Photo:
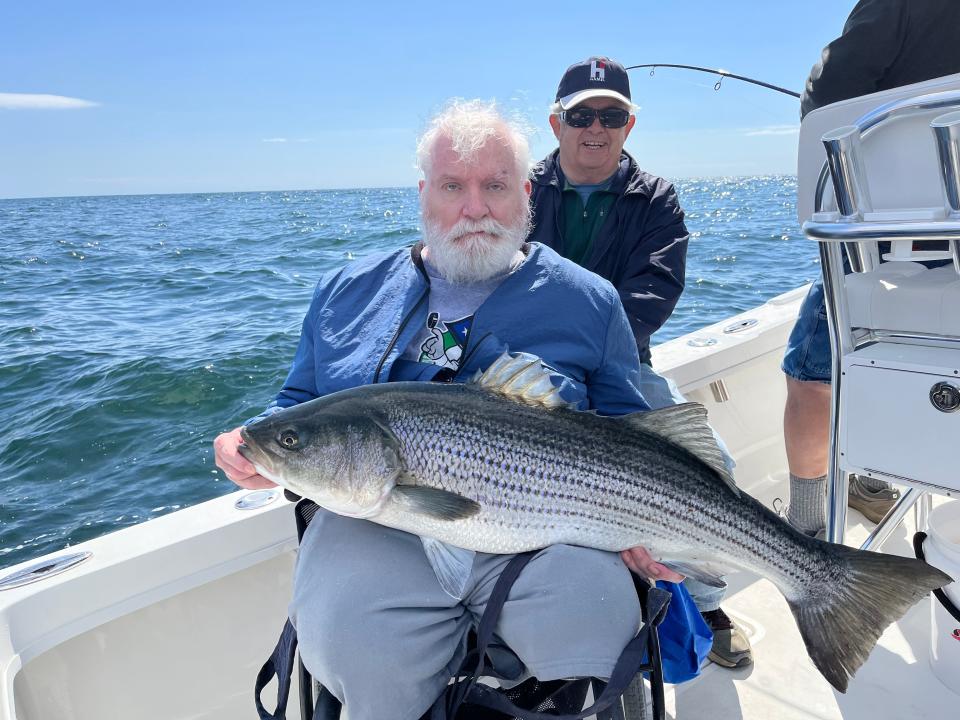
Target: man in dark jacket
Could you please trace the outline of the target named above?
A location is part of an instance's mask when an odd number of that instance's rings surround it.
[[[553,248],[562,255],[609,280],[618,291],[636,339],[641,362],[650,365],[649,337],[669,318],[683,290],[688,234],[676,193],[669,182],[641,170],[623,146],[636,120],[631,111],[629,80],[621,64],[605,58],[591,58],[568,68],[561,81],[549,121],[560,146],[534,169],[532,196],[534,229],[529,238]]]
[[[528,239],[551,247],[567,258],[609,280],[617,290],[634,334],[641,363],[641,387],[645,399],[655,408],[685,401],[671,382],[655,373],[651,368],[650,337],[669,318],[683,290],[688,233],[675,190],[668,181],[643,171],[622,148],[635,122],[627,72],[620,63],[605,57],[593,57],[569,67],[561,79],[549,120],[560,147],[534,168],[532,183],[533,229]],[[752,662],[749,640],[719,607],[726,588],[714,588],[688,578],[687,589],[715,633],[711,660],[726,667],[738,667]]]
[[[955,0],[859,0],[846,21],[842,35],[825,47],[820,61],[811,70],[801,102],[801,116],[826,104],[960,72],[960,3]],[[824,498],[828,465],[831,367],[831,355],[822,282],[818,279],[811,288],[789,340],[783,364],[788,390],[784,421],[784,434],[790,474],[790,503],[785,515],[792,525],[812,535],[822,532],[826,522]],[[859,476],[851,477],[848,504],[873,522],[879,522],[899,496],[899,491],[883,482]]]

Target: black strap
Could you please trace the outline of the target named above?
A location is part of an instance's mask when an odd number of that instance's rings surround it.
[[[430,720],[443,720],[456,717],[457,712],[476,685],[478,680],[483,674],[486,663],[486,651],[493,634],[493,630],[509,591],[521,571],[535,554],[534,550],[514,556],[501,573],[494,587],[477,630],[476,648],[469,652],[453,685],[449,686],[448,690],[438,698],[431,709]]]
[[[950,599],[941,588],[933,589],[933,594],[953,618],[960,623],[960,610]],[[925,532],[918,532],[914,535],[913,542],[914,551],[917,558],[925,562],[925,557],[922,545],[927,536]]]
[[[501,712],[521,720],[582,720],[607,709],[622,696],[639,671],[659,673],[659,652],[649,653],[656,658],[645,661],[648,647],[657,648],[655,627],[663,620],[671,594],[654,587],[648,591],[644,614],[646,621],[638,633],[623,650],[605,687],[592,706],[576,714],[559,715],[542,713],[518,707],[496,689],[476,682],[485,670],[486,650],[493,635],[493,631],[513,583],[536,552],[529,552],[515,556],[500,575],[488,602],[477,631],[477,646],[465,663],[464,668],[472,661],[473,667],[463,678],[459,676],[432,708],[430,720],[449,720],[455,717],[461,705],[466,702]]]
[[[289,696],[297,642],[296,630],[288,618],[284,626],[277,644],[270,657],[258,673],[255,686],[255,703],[260,720],[286,720],[286,708]],[[276,710],[271,714],[265,708],[260,697],[263,690],[276,675],[278,681]]]

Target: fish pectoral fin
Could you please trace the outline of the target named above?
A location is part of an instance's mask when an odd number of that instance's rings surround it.
[[[404,484],[394,486],[392,494],[408,507],[411,511],[434,518],[448,521],[465,519],[477,514],[480,509],[479,503],[454,493],[441,489],[419,485],[410,485]]]
[[[717,566],[696,563],[696,561],[687,562],[673,561],[661,561],[661,564],[676,572],[688,577],[692,578],[706,585],[717,588],[725,588],[726,584],[721,577],[729,572],[724,568]]]
[[[616,418],[616,420],[626,422],[638,429],[658,436],[685,449],[713,469],[738,496],[740,492],[725,462],[724,457],[708,421],[706,408],[701,403],[690,402],[654,410],[637,412]]]

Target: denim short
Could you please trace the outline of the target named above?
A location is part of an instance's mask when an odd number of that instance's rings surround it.
[[[830,383],[832,374],[831,347],[822,280],[818,278],[812,285],[800,308],[799,316],[788,340],[787,347],[781,367],[786,375],[800,381]]]

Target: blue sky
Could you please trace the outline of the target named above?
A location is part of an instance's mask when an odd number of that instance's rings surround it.
[[[673,1],[515,3],[325,2],[169,1],[162,3],[40,1],[0,5],[0,198],[48,196],[394,186],[412,186],[418,178],[412,162],[416,135],[450,96],[494,99],[535,126],[534,155],[543,156],[554,147],[546,116],[561,74],[570,63],[602,53],[629,65],[659,61],[722,68],[799,91],[822,47],[839,33],[854,0],[806,0],[802,3]],[[646,169],[670,178],[795,172],[799,104],[790,97],[727,79],[716,93],[714,76],[662,68],[651,78],[646,70],[631,70],[632,95],[641,108],[627,147]]]

